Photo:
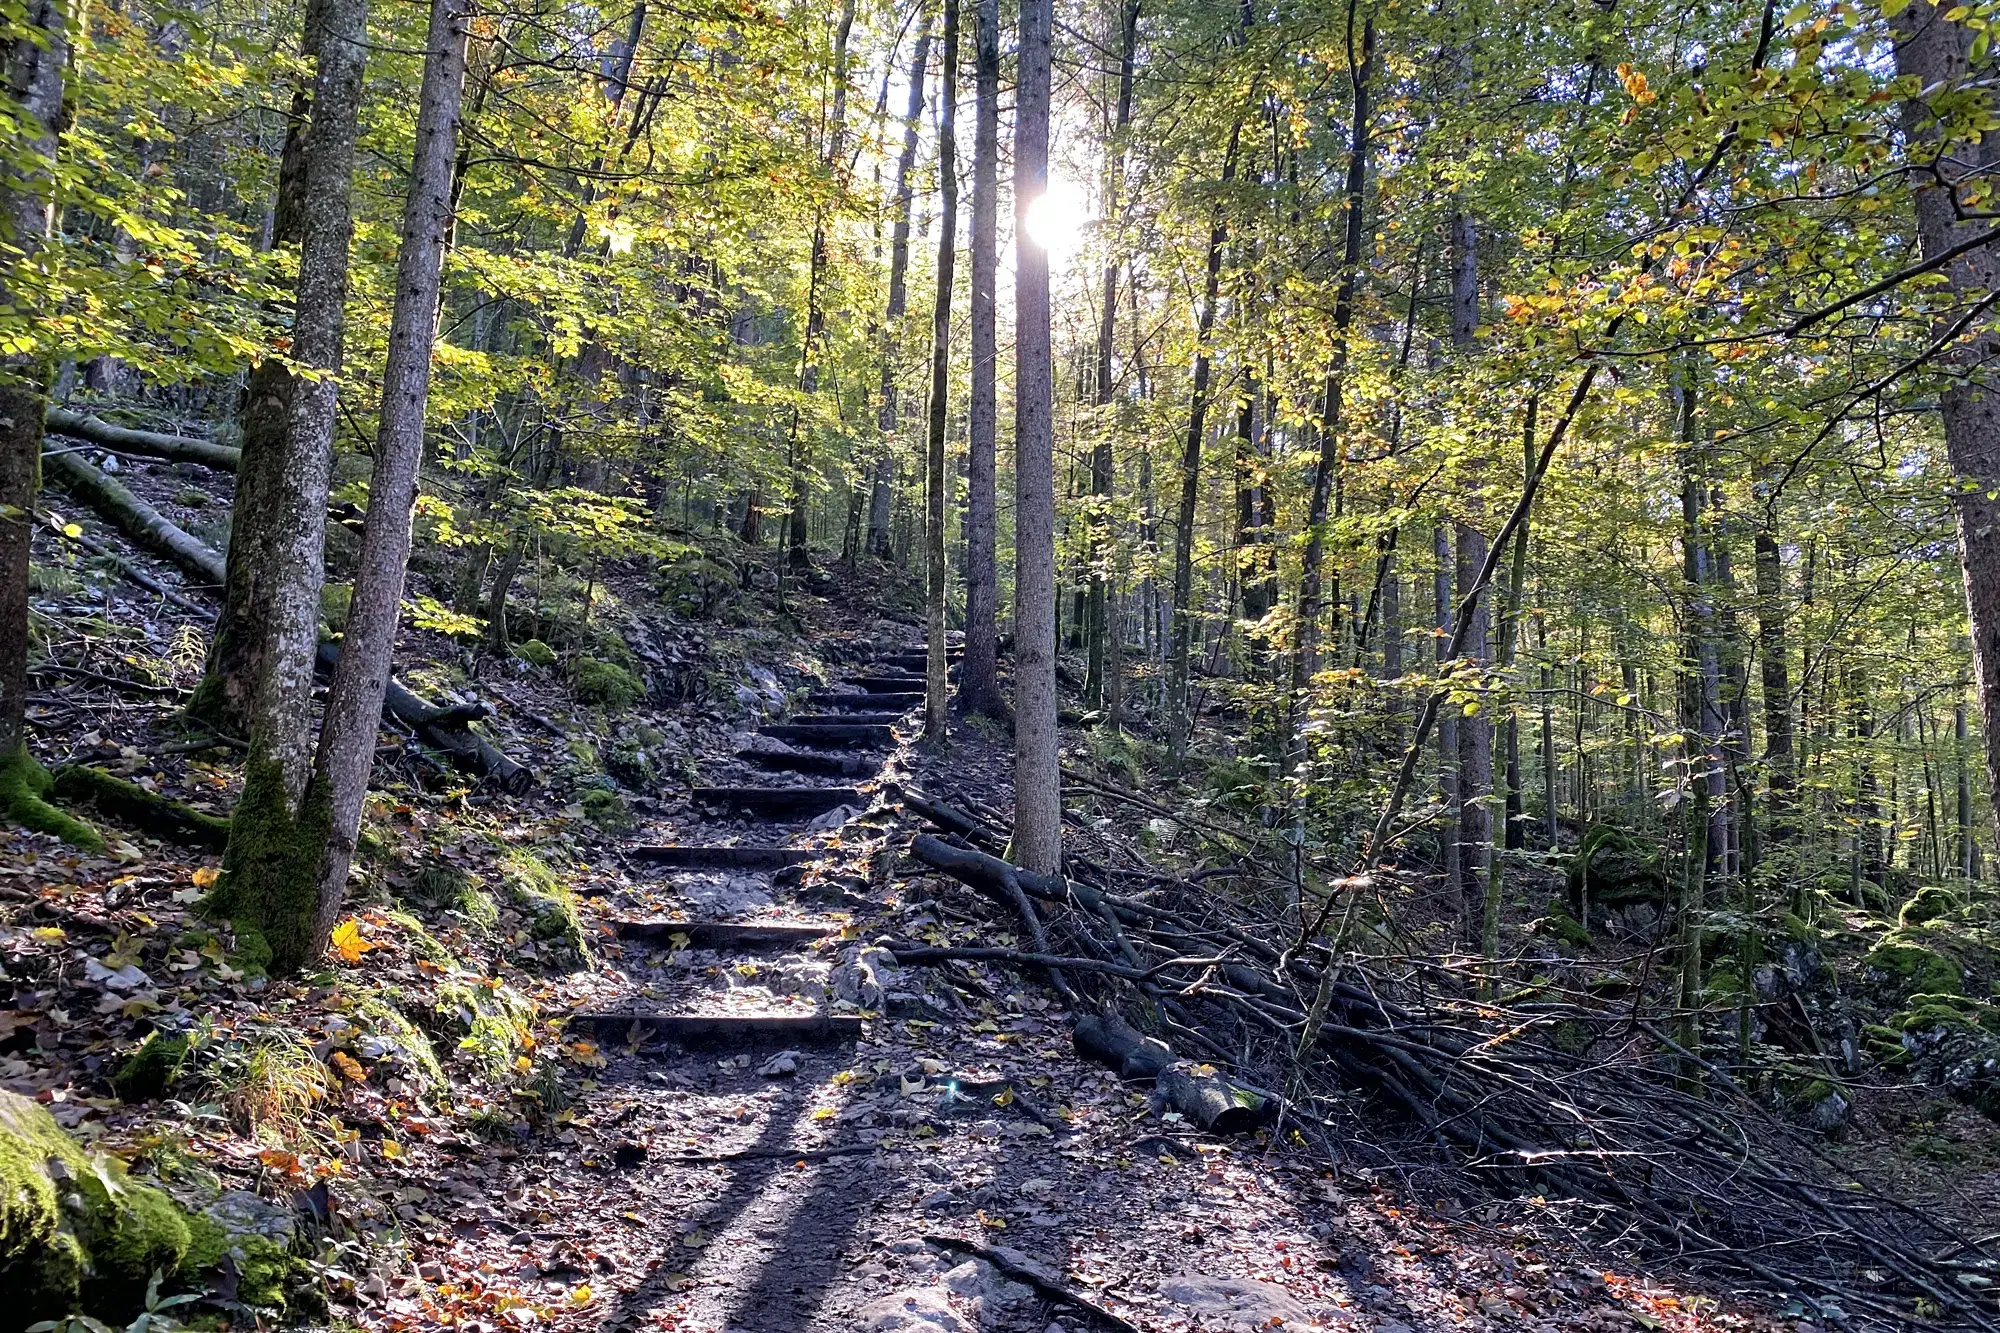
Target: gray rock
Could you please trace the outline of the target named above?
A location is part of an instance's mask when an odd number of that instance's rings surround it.
[[[867,1304],[858,1313],[859,1326],[870,1333],[965,1333],[966,1324],[951,1307],[946,1292],[937,1288],[920,1288],[892,1294]]]
[[[796,1075],[804,1058],[797,1050],[785,1050],[776,1054],[761,1067],[759,1073],[766,1078],[778,1078]]]
[[[1253,1279],[1187,1275],[1168,1279],[1161,1287],[1161,1295],[1202,1318],[1205,1326],[1228,1328],[1240,1327],[1261,1328],[1279,1320],[1284,1327],[1303,1326],[1313,1322],[1314,1312],[1275,1283]]]

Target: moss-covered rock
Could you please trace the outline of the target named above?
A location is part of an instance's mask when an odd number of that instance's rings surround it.
[[[582,793],[581,804],[585,818],[607,833],[626,833],[636,827],[636,820],[628,802],[618,793],[600,788],[595,788]]]
[[[522,660],[535,667],[546,668],[553,666],[557,659],[556,651],[548,644],[536,637],[514,646],[514,654]]]
[[[1904,994],[1962,995],[1964,991],[1964,974],[1959,964],[1949,957],[1900,931],[1893,931],[1877,943],[1864,958],[1864,967],[1878,982]]]
[[[111,1079],[114,1089],[122,1101],[138,1102],[155,1100],[162,1096],[181,1075],[192,1046],[186,1034],[155,1031],[128,1057]]]
[[[35,761],[23,744],[0,760],[0,811],[9,821],[31,831],[53,835],[82,850],[95,852],[104,850],[104,840],[91,825],[64,812],[47,801],[55,783],[48,771]]]
[[[22,1325],[79,1311],[117,1319],[136,1308],[156,1270],[170,1278],[183,1270],[193,1241],[186,1213],[163,1191],[130,1178],[117,1160],[94,1155],[72,1140],[43,1108],[25,1097],[0,1089],[0,1290],[8,1295],[7,1318]]]
[[[1571,914],[1582,922],[1591,906],[1619,906],[1641,902],[1664,903],[1672,891],[1658,849],[1620,828],[1600,824],[1589,829],[1567,869]]]
[[[1905,927],[1917,925],[1939,919],[1958,909],[1962,905],[1959,896],[1946,886],[1932,885],[1920,889],[1898,910],[1898,924]]]
[[[511,849],[502,865],[502,880],[510,903],[528,918],[528,933],[533,940],[554,944],[555,962],[574,968],[588,967],[593,959],[574,895],[541,858],[524,849]]]
[[[596,658],[585,657],[577,660],[572,667],[572,684],[579,698],[612,712],[624,711],[646,697],[643,684],[625,668]]]
[[[236,1299],[250,1306],[283,1309],[292,1304],[307,1273],[297,1254],[298,1239],[295,1215],[246,1191],[226,1192],[190,1218],[191,1243],[183,1267],[188,1272],[213,1271],[228,1262],[236,1275]]]

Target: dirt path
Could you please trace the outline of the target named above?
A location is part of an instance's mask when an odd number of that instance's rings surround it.
[[[454,1291],[519,1293],[497,1326],[800,1333],[809,1330],[1093,1329],[1353,1328],[1405,1333],[1420,1329],[1741,1325],[1709,1302],[1537,1247],[1522,1230],[1421,1213],[1360,1169],[1336,1170],[1263,1141],[1207,1139],[1149,1113],[1144,1093],[1072,1056],[1069,1017],[1042,987],[999,969],[957,963],[930,973],[899,969],[868,942],[881,937],[993,940],[1005,925],[902,858],[898,783],[1006,795],[996,745],[969,732],[942,757],[912,748],[915,644],[874,653],[799,716],[768,726],[700,796],[706,814],[666,830],[673,840],[631,847],[631,889],[597,901],[623,955],[580,1000],[569,1031],[594,1034],[602,1067],[560,1115],[561,1132],[481,1157],[438,1184],[457,1208],[441,1243],[417,1246],[412,1278],[385,1300],[388,1328],[437,1327]],[[1043,1276],[1034,1288],[935,1238],[992,1246],[1010,1268]],[[704,1019],[699,1041],[676,1037],[688,1019]]]

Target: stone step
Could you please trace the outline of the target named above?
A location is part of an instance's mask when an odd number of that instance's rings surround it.
[[[878,760],[862,756],[745,749],[737,751],[737,757],[745,762],[768,771],[844,777],[868,777],[879,771],[881,765]]]
[[[837,711],[847,710],[864,712],[913,709],[925,702],[922,691],[903,693],[845,694],[818,693],[813,696],[814,706]]]
[[[570,1032],[589,1031],[607,1045],[649,1047],[658,1042],[712,1046],[791,1045],[850,1041],[860,1037],[863,1023],[859,1016],[823,1014],[743,1015],[670,1015],[628,1012],[583,1013],[572,1014],[566,1026]]]
[[[904,720],[907,712],[855,712],[849,713],[803,714],[788,718],[787,722],[793,725],[813,726],[828,725],[836,726],[859,725],[890,725]]]
[[[894,673],[922,675],[928,671],[928,657],[921,653],[914,653],[882,657],[875,660],[867,669],[873,674],[890,674]],[[953,651],[947,655],[948,670],[956,675],[959,660],[957,652]]]
[[[883,676],[860,676],[847,678],[843,683],[855,686],[869,693],[922,693],[926,685],[926,678],[919,675],[900,674]]]
[[[764,845],[639,845],[627,849],[627,855],[635,859],[675,868],[695,870],[777,870],[818,860],[824,855],[821,851]]]
[[[888,747],[894,744],[895,738],[889,726],[876,724],[802,725],[783,723],[771,723],[760,728],[760,733],[788,743],[833,748],[859,748],[873,746]]]
[[[777,948],[796,948],[838,933],[840,927],[831,923],[632,920],[617,922],[616,931],[621,939],[669,941],[676,936],[686,936],[685,947],[710,950]]]
[[[730,807],[768,818],[779,819],[811,818],[842,806],[866,806],[868,800],[856,789],[849,787],[695,787],[691,793],[697,802]]]

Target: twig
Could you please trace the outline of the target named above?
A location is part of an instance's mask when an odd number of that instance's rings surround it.
[[[1022,1256],[1016,1259],[1013,1253],[959,1237],[940,1235],[926,1235],[921,1239],[942,1248],[966,1253],[985,1261],[1005,1275],[1033,1287],[1045,1297],[1090,1314],[1122,1333],[1139,1333],[1137,1327],[1100,1305],[1082,1296]]]

